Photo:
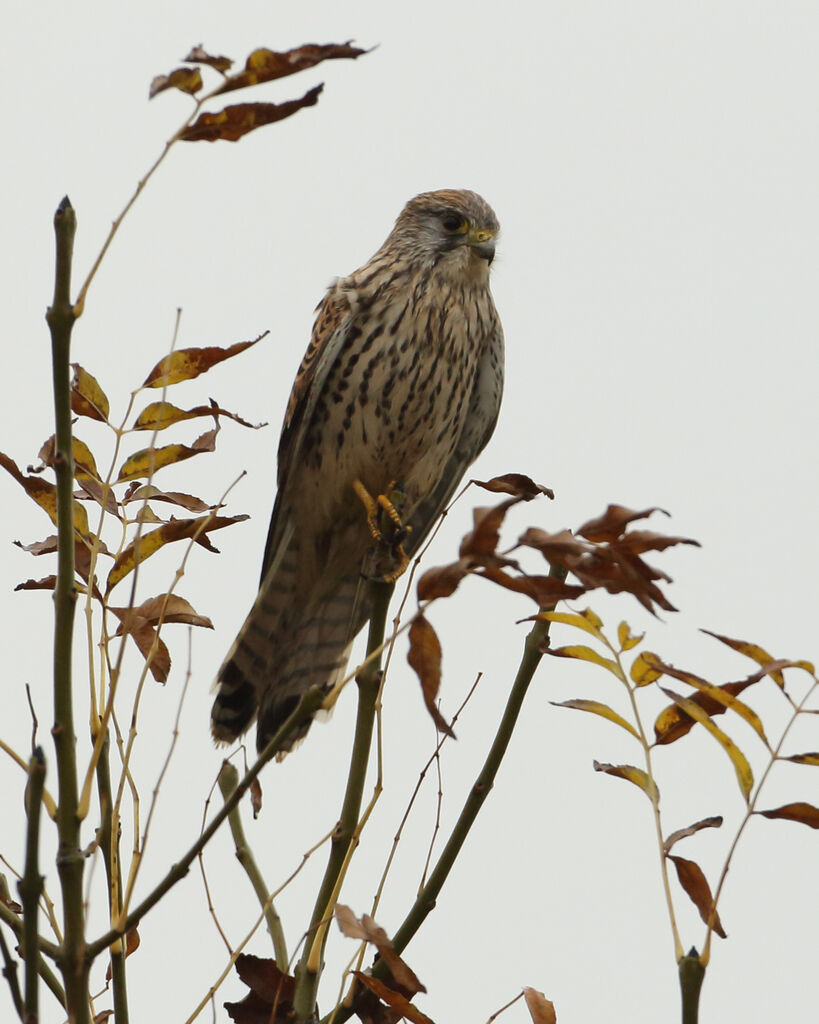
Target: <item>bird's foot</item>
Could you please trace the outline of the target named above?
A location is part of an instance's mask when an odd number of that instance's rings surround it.
[[[366,514],[367,524],[374,541],[388,549],[393,565],[389,572],[381,574],[385,582],[393,583],[406,571],[409,561],[402,545],[412,527],[403,525],[400,512],[405,497],[394,481],[389,484],[385,493],[379,494],[374,498],[360,480],[354,480],[351,486],[364,507]]]

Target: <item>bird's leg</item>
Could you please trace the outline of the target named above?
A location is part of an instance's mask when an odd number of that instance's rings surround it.
[[[403,525],[399,509],[403,505],[405,496],[394,481],[389,484],[385,493],[380,494],[374,499],[360,480],[354,480],[352,487],[365,509],[368,527],[373,538],[378,544],[384,544],[388,549],[393,563],[397,562],[397,566],[382,576],[386,582],[393,582],[403,574],[409,564],[409,560],[402,545],[411,527]]]

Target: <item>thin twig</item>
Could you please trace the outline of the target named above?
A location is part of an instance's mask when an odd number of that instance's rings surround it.
[[[24,988],[25,1024],[36,1024],[39,1018],[39,979],[37,967],[38,953],[38,912],[43,883],[39,868],[39,838],[42,798],[46,767],[42,748],[35,747],[30,762],[27,792],[27,824],[25,870],[22,878],[18,883],[23,909],[23,926],[22,953],[24,961]]]

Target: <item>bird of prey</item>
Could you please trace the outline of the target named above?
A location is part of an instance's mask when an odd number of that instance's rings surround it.
[[[503,384],[503,333],[488,283],[499,226],[494,212],[480,195],[467,190],[442,190],[418,195],[406,204],[384,244],[364,266],[333,284],[318,307],[312,337],[291,391],[278,448],[277,492],[263,562],[261,582],[256,601],[218,673],[211,723],[216,742],[232,742],[257,719],[257,747],[261,751],[311,686],[328,691],[344,674],[352,641],[369,617],[364,566],[374,543],[360,495],[380,496],[394,486],[401,491],[406,557],[412,557],[446,505],[465,472],[487,443],[497,421]]]

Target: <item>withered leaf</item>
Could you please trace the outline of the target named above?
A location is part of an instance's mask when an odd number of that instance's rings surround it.
[[[218,95],[291,75],[316,65],[325,60],[348,58],[352,60],[369,51],[352,46],[349,41],[343,44],[306,44],[284,52],[278,52],[265,48],[258,48],[249,55],[242,71],[228,77],[225,83],[213,94]]]
[[[146,600],[136,607],[109,607],[109,610],[121,621],[116,635],[121,635],[142,627],[144,624],[156,625],[160,622],[169,623],[178,623],[214,629],[212,621],[207,617],[199,615],[187,600],[175,594],[163,594]]]
[[[659,792],[655,783],[647,773],[643,770],[631,765],[616,765],[608,763],[601,763],[595,760],[593,764],[594,770],[627,780],[642,789],[654,803],[659,802]]]
[[[153,485],[146,484],[139,486],[133,485],[122,499],[122,505],[136,501],[152,500],[175,504],[185,508],[189,511],[200,513],[217,508],[217,505],[209,505],[200,498],[180,492],[163,491]]]
[[[311,89],[300,98],[280,103],[243,103],[229,106],[218,112],[202,112],[194,123],[182,131],[178,138],[184,141],[206,141],[213,142],[219,140],[235,142],[252,131],[261,127],[284,119],[306,107],[315,105],[323,89],[323,83]]]
[[[376,947],[380,956],[386,963],[390,970],[392,977],[405,995],[411,997],[419,992],[426,992],[426,989],[411,969],[393,949],[393,945],[386,932],[370,915],[364,914],[360,919],[356,917],[351,908],[342,904],[336,904],[334,915],[342,933],[348,937],[369,942]]]
[[[554,492],[549,488],[536,483],[526,475],[517,473],[509,473],[484,481],[475,479],[471,482],[486,490],[497,493],[507,493],[528,501],[542,494],[554,500]]]
[[[699,866],[694,862],[677,856],[669,855],[669,859],[674,863],[681,886],[697,908],[703,921],[708,924],[713,911],[713,929],[721,938],[727,938],[719,917],[713,905],[713,899],[710,888],[704,874]]]
[[[630,674],[632,681],[639,687],[647,685],[662,677],[663,673],[662,669],[656,666],[663,664],[657,655],[649,651],[644,651],[637,655],[631,665]]]
[[[100,1011],[94,1015],[93,1024],[104,1024],[108,1019],[114,1015],[114,1009],[108,1009],[106,1010]]]
[[[76,436],[72,436],[72,454],[74,465],[74,477],[81,483],[87,480],[100,481],[100,475],[95,462],[94,456],[86,444]],[[42,465],[31,471],[40,473],[46,468],[53,468],[55,463],[56,445],[56,438],[53,434],[42,444],[38,456]]]
[[[543,993],[530,987],[524,987],[523,992],[526,1005],[531,1017],[533,1024],[556,1024],[557,1019],[553,1002],[547,999]]]
[[[126,959],[140,946],[140,937],[137,928],[135,927],[127,932],[125,939],[125,955]],[[112,977],[112,972],[111,963],[109,962],[106,972],[106,983],[110,982]]]
[[[462,558],[468,556],[484,556],[494,554],[499,540],[499,531],[508,510],[523,499],[517,497],[513,497],[496,506],[473,509],[473,530],[464,537],[460,546],[459,554]]]
[[[488,566],[478,574],[511,591],[524,594],[533,600],[540,607],[552,607],[560,600],[572,599],[581,596],[584,591],[583,587],[570,584],[551,576],[513,576],[496,567]]]
[[[194,94],[202,88],[203,84],[201,74],[198,68],[179,67],[164,75],[157,75],[152,79],[149,89],[149,99],[153,98],[158,94],[170,88],[174,88],[190,95]]]
[[[229,70],[233,63],[232,60],[224,56],[214,56],[207,53],[200,44],[193,47],[182,61],[188,63],[196,63],[208,65],[218,71],[223,73]]]
[[[212,346],[201,348],[193,348],[179,349],[167,355],[156,364],[145,379],[142,387],[161,388],[183,381],[193,379],[206,372],[218,363],[235,356],[255,345],[270,333],[266,331],[251,341],[240,342],[226,348]]]
[[[57,490],[55,485],[37,476],[23,474],[14,461],[4,453],[0,452],[0,465],[23,487],[26,492],[48,515],[56,526]],[[78,502],[74,500],[74,529],[84,537],[89,536],[89,528],[87,515],[85,510]]]
[[[608,670],[619,679],[623,680],[623,673],[616,661],[605,657],[592,648],[586,645],[568,645],[558,648],[544,647],[543,652],[555,657],[563,657],[586,661],[596,664]]]
[[[411,1003],[404,995],[390,988],[378,979],[359,971],[353,971],[353,975],[357,979],[391,1008],[401,1013],[404,1018],[414,1024],[435,1024],[432,1020]]]
[[[809,753],[797,754],[781,758],[779,759],[784,760],[799,764],[814,765],[819,765],[819,752],[807,752]]]
[[[819,829],[819,808],[806,802],[794,802],[778,808],[756,812],[769,819],[783,819],[805,824],[814,829]]]
[[[644,633],[637,635],[631,633],[630,627],[626,621],[621,621],[618,626],[618,640],[621,652],[625,652],[634,648],[641,642],[645,635]]]
[[[450,596],[456,589],[461,581],[468,573],[472,564],[472,560],[468,558],[461,558],[456,562],[444,566],[434,567],[426,571],[420,578],[417,585],[417,596],[419,601],[425,601]]]
[[[648,517],[655,512],[660,512],[669,517],[669,512],[657,507],[653,507],[639,511],[635,511],[618,505],[610,504],[602,516],[588,521],[581,526],[576,532],[587,539],[596,542],[617,540],[623,532],[628,524],[636,520]]]
[[[409,665],[416,673],[421,684],[425,704],[438,729],[447,736],[454,738],[454,733],[437,708],[436,701],[441,679],[441,661],[442,655],[441,646],[434,629],[423,615],[417,615],[409,631],[409,650],[407,658]]]
[[[663,847],[664,852],[667,854],[670,850],[680,839],[688,837],[701,830],[708,828],[719,827],[723,824],[723,820],[722,816],[713,816],[701,820],[687,827],[677,830],[669,835],[664,842]]]
[[[79,489],[74,496],[79,500],[94,500],[107,511],[121,520],[120,506],[111,487],[87,476],[77,479]]]
[[[295,988],[294,978],[281,972],[272,959],[265,959],[247,954],[240,954],[236,961],[237,974],[250,990],[240,1002],[223,1004],[235,1024],[281,1024],[292,1019],[292,1004]]]
[[[106,395],[95,378],[78,363],[72,363],[73,376],[71,384],[71,409],[77,415],[84,416],[107,423],[110,411],[110,404]]]
[[[209,541],[206,534],[248,519],[247,514],[232,517],[204,516],[193,519],[173,520],[137,539],[118,555],[109,574],[106,586],[108,592],[140,564],[166,544],[185,539],[192,539],[214,553],[218,550]]]
[[[639,740],[639,735],[631,724],[608,705],[597,701],[585,699],[572,699],[561,702],[550,702],[553,706],[570,708],[592,713],[611,721],[627,731]]]
[[[14,588],[14,592],[29,590],[55,590],[57,580],[56,575],[50,575],[37,580],[29,579],[16,585]]]
[[[654,723],[655,743],[661,745],[672,743],[688,733],[695,723],[694,718],[686,713],[678,704],[673,704],[661,712]],[[691,702],[699,706],[708,716],[712,717],[726,713],[726,706],[705,692],[698,692],[689,698]],[[749,686],[763,678],[764,673],[759,672],[745,680],[724,684],[719,689],[735,697]],[[663,666],[663,662],[655,655],[651,655],[655,666]],[[661,668],[657,678],[665,669]]]
[[[699,722],[714,739],[718,742],[730,759],[735,770],[737,780],[744,798],[748,802],[750,793],[753,786],[753,773],[747,758],[733,740],[713,723],[708,713],[697,703],[693,699],[684,697],[665,687],[659,688],[692,718]]]
[[[258,777],[253,779],[250,788],[250,799],[254,821],[257,819],[262,807],[262,789]]]
[[[220,429],[218,425],[214,429],[203,434],[190,446],[177,443],[157,448],[150,448],[141,450],[128,457],[120,468],[116,483],[146,477],[150,477],[160,469],[203,453],[209,453],[215,451],[217,435]]]
[[[590,550],[588,545],[574,536],[570,530],[565,529],[553,534],[538,528],[530,528],[518,539],[518,545],[531,547],[539,551],[551,563],[564,564],[567,555],[580,557]]]
[[[131,429],[136,430],[162,430],[178,422],[194,418],[215,415],[227,417],[244,426],[254,429],[258,429],[266,424],[252,424],[236,414],[222,408],[215,402],[211,400],[210,406],[200,406],[187,410],[183,410],[168,402],[157,402],[149,404],[138,416]]]
[[[157,682],[164,684],[167,680],[171,665],[171,659],[167,646],[161,638],[154,627],[146,623],[136,628],[128,630],[128,634],[132,637],[141,654],[148,664],[149,671]]]

